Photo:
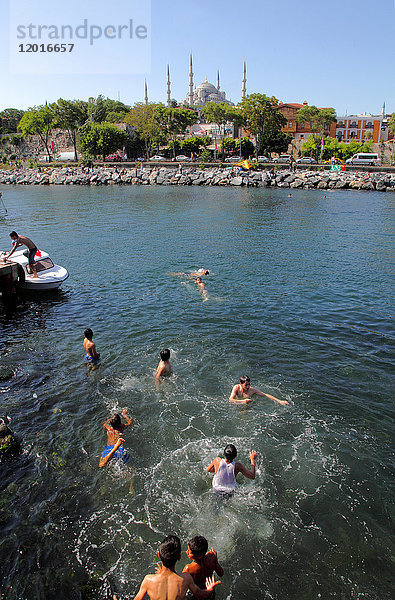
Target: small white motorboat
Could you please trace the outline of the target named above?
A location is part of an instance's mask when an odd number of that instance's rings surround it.
[[[25,249],[17,249],[7,262],[12,262],[18,264],[18,288],[31,291],[45,291],[58,289],[65,280],[69,277],[69,273],[64,267],[54,264],[48,254],[41,250],[37,250],[35,257],[35,265],[38,277],[32,277],[31,270],[28,261],[28,257],[29,251]],[[3,252],[0,260],[5,258],[8,252]]]

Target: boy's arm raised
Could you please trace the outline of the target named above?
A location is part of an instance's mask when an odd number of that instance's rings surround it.
[[[187,573],[183,573],[184,578],[185,577],[188,584],[188,587],[194,596],[200,600],[204,600],[210,597],[214,588],[222,582],[219,581],[215,581],[213,577],[206,579],[206,590],[203,590],[195,584],[191,575]],[[141,599],[136,597],[135,600],[143,600]]]

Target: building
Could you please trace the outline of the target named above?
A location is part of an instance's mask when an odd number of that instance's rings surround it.
[[[337,116],[336,132],[334,136],[340,142],[348,143],[352,141],[362,142],[371,140],[375,143],[386,142],[389,138],[389,130],[388,126],[391,116],[383,114],[379,115],[373,115],[364,113],[359,115],[341,116]]]
[[[279,111],[287,120],[287,124],[282,129],[283,133],[291,134],[295,141],[299,141],[301,140],[306,141],[310,136],[313,133],[308,122],[302,123],[297,123],[297,114],[299,110],[308,104],[305,100],[303,104],[297,103],[287,103],[279,102]],[[326,134],[334,138],[336,134],[336,123],[334,122],[329,125],[324,127]]]

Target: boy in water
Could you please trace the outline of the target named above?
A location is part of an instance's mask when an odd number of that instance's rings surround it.
[[[255,395],[266,397],[282,405],[288,405],[289,403],[284,400],[280,400],[273,396],[265,393],[257,389],[250,386],[250,378],[245,375],[240,377],[240,384],[236,384],[233,388],[229,400],[236,403],[242,403],[246,404],[252,401],[252,396]]]
[[[94,364],[98,362],[100,358],[100,353],[97,352],[96,347],[92,340],[93,336],[93,331],[89,328],[84,331],[84,336],[83,345],[86,353],[85,358],[90,363]]]
[[[195,536],[189,540],[186,554],[193,562],[184,567],[183,572],[190,573],[195,583],[199,588],[203,589],[207,588],[205,583],[207,577],[212,577],[214,571],[221,577],[223,576],[224,572],[218,561],[216,551],[212,548],[208,553],[208,541],[202,536]]]
[[[170,362],[170,349],[165,349],[160,352],[160,357],[161,359],[155,372],[155,379],[158,383],[160,381],[162,376],[168,376],[172,374],[172,366]]]
[[[107,445],[104,449],[101,457],[99,463],[100,468],[106,465],[111,459],[113,457],[120,459],[126,464],[129,460],[130,456],[125,450],[122,445],[125,441],[122,437],[122,434],[125,428],[131,425],[132,421],[127,414],[127,409],[124,409],[121,414],[126,419],[126,423],[122,423],[120,415],[116,413],[102,425],[107,431]]]
[[[194,582],[192,576],[188,573],[177,574],[175,570],[176,563],[181,557],[181,544],[179,538],[174,535],[170,535],[163,540],[159,548],[158,555],[162,562],[162,566],[157,568],[156,573],[148,575],[144,578],[139,591],[134,600],[143,600],[147,594],[153,600],[184,600],[188,589],[193,593],[196,598],[203,600],[210,597],[214,588],[221,581],[214,581],[214,578],[207,578],[206,583],[206,590],[200,589]],[[117,600],[115,596],[112,597]]]
[[[241,473],[249,479],[255,479],[255,461],[257,456],[257,452],[253,450],[250,454],[251,470],[247,469],[241,462],[233,462],[237,455],[237,450],[233,444],[228,444],[224,450],[223,455],[224,458],[216,457],[207,468],[207,472],[215,473],[212,484],[213,490],[219,492],[227,494],[231,494],[237,486],[236,479],[237,474]]]

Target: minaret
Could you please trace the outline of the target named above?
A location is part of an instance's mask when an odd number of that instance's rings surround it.
[[[170,107],[171,105],[171,89],[170,74],[169,65],[167,65],[167,106]]]
[[[145,89],[145,97],[144,95],[145,104],[148,104],[148,95],[147,82],[145,79],[144,91]]]
[[[385,102],[383,103],[382,112],[382,116],[384,119],[385,115]]]
[[[244,60],[243,70],[242,89],[242,99],[246,97],[246,63]]]
[[[188,100],[188,104],[191,105],[193,104],[193,71],[192,54],[190,54],[190,61],[189,80],[189,87]]]
[[[217,90],[220,91],[220,74],[218,69],[217,74]]]

